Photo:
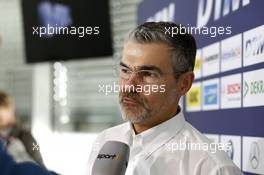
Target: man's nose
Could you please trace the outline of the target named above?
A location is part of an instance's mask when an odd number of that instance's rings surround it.
[[[130,79],[125,80],[123,85],[125,85],[125,92],[136,92],[136,88],[138,84],[139,86],[139,81],[138,77],[136,73],[132,73],[130,77],[128,78]],[[133,86],[135,88],[130,88]]]

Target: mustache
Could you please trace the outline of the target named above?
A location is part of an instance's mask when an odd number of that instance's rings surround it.
[[[123,92],[119,94],[119,103],[122,104],[123,102],[123,98],[129,98],[137,102],[138,103],[149,112],[151,111],[151,109],[149,105],[146,100],[142,97],[136,92]]]
[[[124,93],[120,93],[119,96],[119,100],[122,104],[123,98],[127,97],[125,98],[129,98],[141,104],[144,104],[144,99],[141,97],[140,96],[138,93],[134,92],[122,92]]]

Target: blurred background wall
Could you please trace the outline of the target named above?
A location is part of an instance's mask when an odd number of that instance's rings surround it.
[[[123,41],[123,35],[136,26],[137,16],[137,5],[140,0],[110,0],[110,10],[114,48],[114,57],[104,57],[106,58],[61,62],[29,64],[25,64],[25,50],[21,4],[21,0],[0,0],[0,36],[1,40],[0,49],[0,89],[9,93],[13,98],[16,105],[16,112],[18,120],[26,127],[32,130],[34,135],[38,141],[46,164],[49,168],[66,175],[75,174],[84,174],[91,145],[95,138],[98,132],[122,122],[120,116],[117,98],[116,94],[105,95],[99,92],[99,84],[110,84],[117,80],[113,73],[113,68],[120,58]]]

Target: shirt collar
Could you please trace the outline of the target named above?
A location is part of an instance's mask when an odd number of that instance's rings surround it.
[[[141,133],[136,135],[135,134],[133,127],[131,123],[127,124],[129,125],[129,131],[131,136],[131,140],[129,145],[133,147],[134,143],[136,139],[139,145],[140,144],[148,153],[146,154],[150,154],[152,153],[167,142],[179,132],[183,127],[185,123],[184,115],[183,114],[182,110],[180,110],[180,112],[176,115],[170,119]]]

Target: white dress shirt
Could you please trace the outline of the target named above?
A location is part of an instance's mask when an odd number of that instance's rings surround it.
[[[126,143],[130,146],[130,155],[127,169],[125,175],[242,175],[242,173],[229,158],[225,152],[223,151],[211,149],[206,150],[200,148],[207,148],[206,145],[210,145],[211,141],[203,135],[186,121],[185,121],[182,111],[172,118],[162,123],[139,134],[135,135],[133,128],[129,122],[108,129],[99,134],[94,144],[94,146],[89,158],[88,165],[88,175],[92,175],[91,170],[94,162],[100,149],[104,144],[106,142],[112,140],[118,141]],[[203,145],[200,147],[192,147],[189,145]],[[194,149],[187,149],[187,145]]]

